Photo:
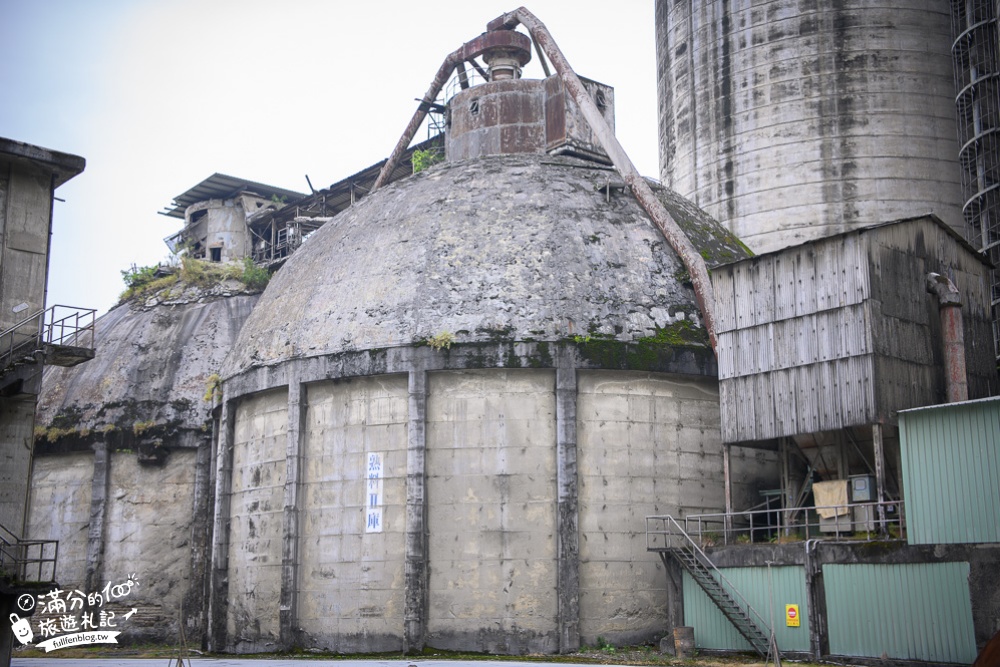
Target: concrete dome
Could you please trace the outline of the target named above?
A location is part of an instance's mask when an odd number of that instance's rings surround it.
[[[209,474],[212,440],[212,402],[204,399],[211,375],[217,371],[259,295],[233,280],[207,288],[177,283],[143,299],[135,298],[112,309],[96,321],[96,358],[72,368],[46,367],[39,403],[27,534],[33,539],[58,540],[58,577],[63,588],[93,591],[132,572],[142,572],[142,585],[129,599],[147,611],[142,622],[123,626],[124,640],[175,641],[178,632],[177,609],[183,604],[189,620],[196,621],[202,606],[209,505]]]
[[[297,647],[347,653],[435,648],[517,654],[568,651],[602,637],[617,644],[654,641],[662,630],[669,598],[660,566],[645,550],[644,520],[650,514],[719,511],[724,507],[716,366],[682,265],[612,169],[574,158],[525,153],[487,156],[437,166],[377,191],[318,230],[273,278],[225,361],[218,445],[209,645],[213,650],[248,652]],[[661,188],[663,202],[712,264],[746,256],[743,247],[703,213]],[[774,485],[770,462],[733,450],[749,473],[732,484],[738,499]]]
[[[506,155],[441,165],[389,186],[353,207],[317,232],[274,278],[243,330],[224,368],[223,378],[291,359],[418,344],[446,331],[453,335],[456,343],[495,341],[556,341],[595,334],[625,342],[649,338],[685,319],[685,329],[702,329],[683,265],[612,169],[574,159],[537,155]],[[743,246],[704,213],[668,191],[660,189],[663,202],[712,264],[745,257]]]

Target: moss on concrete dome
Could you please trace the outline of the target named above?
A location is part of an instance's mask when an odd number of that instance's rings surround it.
[[[418,345],[447,331],[457,344],[490,341],[559,341],[581,336],[600,336],[627,342],[653,338],[681,320],[700,322],[685,268],[613,170],[578,160],[541,155],[506,155],[438,165],[372,194],[316,232],[273,278],[226,361],[223,378],[289,360],[349,352]],[[673,193],[657,187],[665,205],[712,266],[747,257],[744,246],[709,216]]]

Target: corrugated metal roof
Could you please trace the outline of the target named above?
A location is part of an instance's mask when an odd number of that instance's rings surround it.
[[[261,228],[272,219],[280,220],[291,219],[304,212],[315,212],[321,208],[321,215],[332,216],[350,207],[352,202],[368,194],[386,161],[382,160],[319,191],[295,201],[287,202],[292,205],[276,210],[263,211],[250,218],[249,224],[255,229]],[[412,175],[413,171],[411,159],[414,151],[439,148],[443,151],[444,135],[439,135],[412,146],[404,153],[386,182],[390,183]]]
[[[267,199],[273,196],[291,201],[302,199],[305,194],[219,173],[215,173],[183,193],[175,197],[172,204],[164,209],[161,214],[184,220],[185,209],[192,204],[213,199],[224,199],[232,197],[241,192],[251,192]]]

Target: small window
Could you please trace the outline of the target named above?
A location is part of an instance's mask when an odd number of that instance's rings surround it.
[[[478,115],[480,108],[480,98],[473,98],[470,102],[469,110],[471,115]]]
[[[214,247],[210,249],[210,258],[212,262],[221,262],[221,255],[222,247]]]

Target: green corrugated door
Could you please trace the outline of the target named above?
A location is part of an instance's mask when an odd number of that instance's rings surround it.
[[[1000,542],[1000,446],[1000,398],[975,401],[900,412],[899,418],[908,542],[912,544]]]
[[[780,651],[809,651],[809,634],[808,611],[804,569],[798,566],[771,567],[771,588],[773,592],[773,607],[776,638]],[[702,648],[753,651],[750,646],[690,576],[684,573],[683,592],[685,624],[694,628],[696,646]],[[749,567],[745,568],[720,568],[723,574],[736,588],[766,622],[770,622],[770,599],[768,580],[768,567]],[[797,627],[787,627],[785,621],[785,604],[798,604],[801,626]],[[763,630],[767,635],[768,629],[764,626]]]
[[[947,563],[887,565],[855,564],[829,564],[822,567],[827,610],[830,654],[879,658],[884,654],[890,658],[898,659],[970,664],[976,657],[976,651],[969,586],[969,563]]]

